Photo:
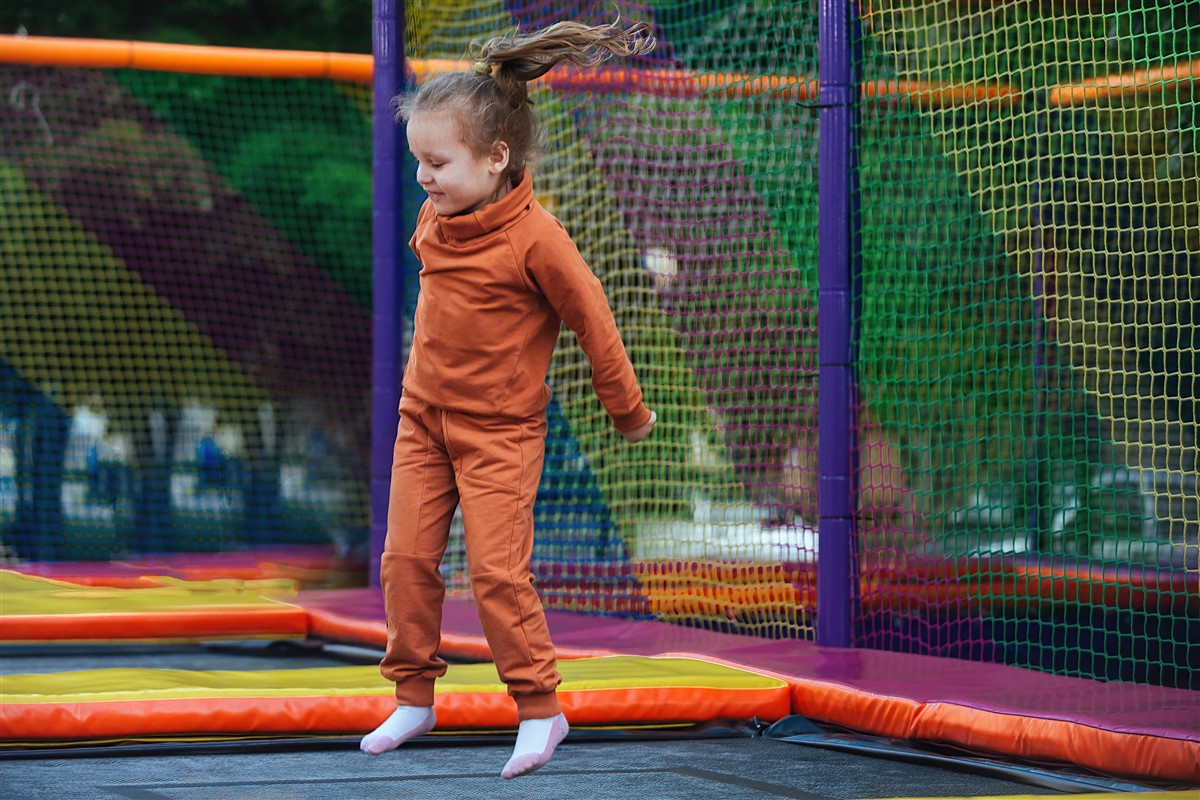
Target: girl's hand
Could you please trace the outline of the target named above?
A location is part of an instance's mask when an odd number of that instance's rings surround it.
[[[640,442],[648,437],[657,420],[656,412],[651,411],[651,416],[648,422],[638,428],[628,431],[620,432],[627,442],[632,443]]]

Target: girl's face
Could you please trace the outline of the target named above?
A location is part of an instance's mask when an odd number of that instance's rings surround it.
[[[502,198],[511,189],[503,177],[509,159],[509,150],[505,143],[497,142],[490,152],[480,155],[473,152],[463,141],[457,120],[452,113],[431,111],[414,114],[407,122],[407,137],[410,149],[418,163],[416,176],[438,215],[449,216],[471,212]]]

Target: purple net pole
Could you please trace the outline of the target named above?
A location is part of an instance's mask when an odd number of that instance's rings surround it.
[[[400,351],[403,327],[403,287],[401,242],[398,236],[403,220],[402,183],[400,179],[401,155],[398,143],[399,129],[392,116],[390,101],[403,85],[403,55],[404,9],[402,0],[373,0],[373,210],[372,419],[371,433],[370,534],[371,569],[369,586],[377,586],[379,581],[379,558],[382,553],[386,531],[392,452],[398,417]]]
[[[855,228],[857,224],[854,158],[855,126],[858,89],[854,77],[853,0],[819,0],[819,111],[818,264],[819,303],[818,320],[819,365],[818,486],[819,549],[818,571],[817,644],[847,648],[852,642],[852,591],[857,581],[853,566],[855,492],[854,447],[855,416],[853,366]]]

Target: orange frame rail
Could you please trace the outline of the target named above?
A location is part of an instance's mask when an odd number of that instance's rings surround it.
[[[129,41],[0,35],[0,63],[87,68],[114,68],[251,77],[319,78],[369,84],[373,74],[372,55],[169,44]],[[559,67],[541,80],[558,91],[626,88],[651,94],[680,97],[716,93],[730,97],[767,97],[806,102],[817,98],[819,87],[815,79],[792,75],[758,75],[731,73],[697,73],[681,70],[653,70],[616,67],[594,70],[570,70]],[[1160,94],[1171,88],[1187,88],[1200,77],[1200,59],[1193,61],[1092,78],[1082,82],[1052,87],[1046,93],[1048,105],[1073,106],[1122,97]],[[907,80],[868,81],[862,89],[865,100],[905,98],[925,108],[991,103],[1017,105],[1023,101],[1020,89],[1001,83],[956,84]],[[468,62],[445,59],[412,59],[408,65],[418,82],[433,74],[470,68]]]
[[[128,41],[0,35],[0,63],[18,63],[47,66],[89,68],[124,68],[141,70],[252,77],[321,78],[366,83],[372,80],[373,56],[367,55],[166,44]]]
[[[62,67],[126,69],[251,77],[320,78],[360,83],[371,83],[374,57],[368,55],[167,44],[127,41],[0,35],[0,62]],[[682,97],[716,93],[729,97],[771,97],[779,99],[806,101],[816,100],[820,87],[815,79],[791,75],[762,75],[731,73],[697,73],[681,70],[645,70],[618,66],[595,70],[554,69],[541,81],[561,92],[623,88],[656,95]],[[917,81],[873,81],[862,88],[866,98],[905,96],[925,107],[978,103],[1020,101],[1020,92],[1008,86],[991,84],[956,85]],[[470,69],[469,62],[447,59],[411,59],[408,64],[416,81],[445,72]]]
[[[1067,107],[1084,105],[1103,100],[1109,101],[1121,98],[1165,93],[1171,89],[1189,89],[1200,77],[1200,58],[1191,61],[1139,70],[1132,72],[1098,77],[1086,80],[1078,84],[1054,87],[1047,93],[1047,101],[1050,106]]]

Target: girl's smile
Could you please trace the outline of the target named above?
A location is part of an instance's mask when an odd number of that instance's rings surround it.
[[[496,142],[489,153],[476,154],[464,143],[456,117],[450,112],[428,112],[414,115],[407,123],[407,136],[410,150],[418,162],[416,177],[438,215],[449,216],[472,212],[505,196],[511,187],[503,178],[509,160],[509,148],[504,142]]]

